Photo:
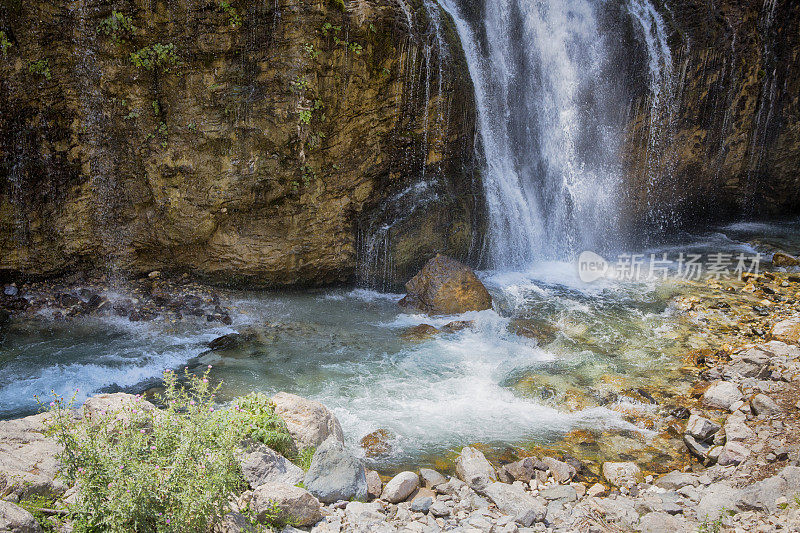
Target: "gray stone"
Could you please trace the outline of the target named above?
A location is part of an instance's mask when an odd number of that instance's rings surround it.
[[[635,485],[641,479],[641,470],[635,463],[629,462],[605,462],[602,467],[602,471],[604,478],[614,485],[622,487]]]
[[[661,500],[660,510],[669,514],[679,514],[683,512],[682,499],[677,493],[671,491],[659,495],[659,499]]]
[[[733,357],[746,363],[757,365],[764,365],[769,363],[772,354],[771,351],[767,351],[759,347],[753,347],[736,354]]]
[[[753,484],[743,489],[739,494],[737,505],[742,510],[766,511],[773,514],[778,508],[776,501],[779,497],[797,494],[800,490],[800,467],[794,466],[788,466],[776,475]]]
[[[32,515],[24,509],[10,502],[0,500],[0,532],[19,533],[42,533],[41,528]]]
[[[469,485],[472,489],[481,492],[484,487],[497,480],[496,472],[483,453],[476,449],[471,447],[464,447],[455,462],[456,472],[459,478]]]
[[[627,528],[631,529],[639,523],[639,514],[636,510],[633,499],[618,496],[617,498],[596,498],[594,501],[598,511],[604,516],[607,521],[618,523]]]
[[[415,498],[412,502],[410,509],[415,512],[427,513],[429,510],[433,502],[432,498],[427,496]]]
[[[699,521],[713,521],[719,518],[723,510],[733,510],[739,497],[739,491],[727,483],[723,482],[718,482],[708,486],[696,507],[696,514]]]
[[[751,401],[751,406],[755,414],[768,416],[780,414],[782,410],[774,400],[765,394],[757,394]]]
[[[284,392],[280,392],[271,398],[275,406],[275,413],[285,421],[288,430],[299,448],[318,447],[331,436],[340,442],[344,442],[344,436],[339,422],[330,410],[318,402]]]
[[[737,465],[744,461],[750,454],[750,450],[740,443],[735,441],[729,441],[722,448],[722,450],[717,460],[718,464],[722,466]]]
[[[669,490],[677,490],[686,486],[691,486],[695,487],[699,485],[699,481],[697,476],[689,473],[685,473],[675,470],[661,477],[654,482],[656,486]]]
[[[367,490],[366,473],[361,461],[348,452],[336,436],[332,435],[318,447],[312,459],[311,466],[304,479],[304,484],[308,491],[324,503],[331,503],[341,500],[360,499],[367,500]]]
[[[248,519],[240,513],[236,512],[229,512],[217,523],[216,523],[212,529],[213,533],[254,533],[254,528]]]
[[[382,499],[392,503],[398,503],[407,499],[419,486],[419,476],[414,472],[406,471],[398,474],[391,479],[385,486],[382,493]]]
[[[721,428],[719,424],[715,423],[708,419],[694,414],[692,414],[687,423],[686,432],[700,442],[707,442],[713,439],[713,437]]]
[[[49,415],[45,413],[37,415],[0,422],[0,494],[12,494],[20,500],[32,494],[47,496],[62,494],[67,488],[61,479],[57,478],[58,466],[57,457],[61,449],[55,440],[44,435],[44,422]]]
[[[703,404],[712,408],[728,410],[732,404],[741,399],[742,395],[738,387],[733,383],[726,381],[717,381],[710,386],[703,395]]]
[[[350,524],[358,524],[363,526],[383,522],[387,519],[381,511],[381,505],[377,502],[367,503],[354,501],[346,504],[345,513]]]
[[[692,436],[688,435],[684,435],[683,440],[689,451],[695,456],[703,459],[707,458],[710,450],[710,446],[706,444],[699,443]]]
[[[321,506],[319,501],[305,489],[281,483],[268,483],[260,486],[253,491],[251,506],[259,521],[264,521],[275,505],[280,511],[280,519],[287,521],[291,520],[294,525],[301,526],[310,526],[322,519]]]
[[[728,441],[745,441],[755,436],[755,432],[745,423],[746,415],[740,411],[736,411],[731,415],[727,419],[724,426],[726,437]]]
[[[531,457],[527,457],[518,461],[504,465],[505,470],[514,480],[528,482],[535,476],[535,459]]]
[[[541,460],[548,468],[548,469],[552,474],[557,483],[561,484],[569,482],[576,475],[577,471],[574,467],[566,463],[550,457],[545,457]]]
[[[639,528],[642,533],[687,533],[695,531],[695,526],[683,517],[673,516],[664,512],[651,512],[641,517]]]
[[[284,457],[262,443],[251,443],[241,455],[240,460],[244,477],[253,489],[265,483],[283,483],[291,485],[296,485],[303,481],[304,473],[302,469],[289,461]]]
[[[577,500],[577,493],[574,487],[567,485],[557,485],[540,490],[539,495],[547,500],[561,500],[571,502]]]
[[[433,488],[448,481],[446,477],[440,473],[435,470],[426,468],[420,468],[420,476],[423,482],[423,486],[429,488]]]
[[[445,502],[437,499],[437,500],[433,502],[429,508],[429,513],[436,517],[442,517],[449,516],[451,511]]]
[[[545,506],[535,498],[519,487],[496,482],[488,485],[485,489],[485,494],[498,508],[502,512],[514,517],[515,521],[525,527],[529,527],[532,523],[543,521],[546,515],[547,511]]]
[[[371,499],[379,498],[381,495],[383,487],[382,481],[378,472],[373,470],[367,470],[365,471],[367,486],[368,498]]]

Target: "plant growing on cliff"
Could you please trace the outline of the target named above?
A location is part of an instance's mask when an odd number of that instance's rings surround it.
[[[137,67],[143,68],[149,71],[157,70],[168,71],[171,67],[179,64],[179,59],[175,52],[175,48],[173,44],[168,44],[156,43],[150,46],[142,48],[137,51],[130,54],[131,62]]]
[[[118,532],[162,531],[166,532],[207,531],[216,519],[224,514],[231,494],[244,487],[236,450],[245,432],[245,419],[235,410],[216,410],[214,400],[217,388],[208,384],[208,372],[200,376],[185,374],[186,386],[181,386],[174,372],[168,371],[164,373],[164,392],[157,397],[164,409],[154,409],[140,397],[116,411],[75,418],[72,410],[73,402],[56,397],[50,405],[49,432],[63,448],[60,458],[67,481],[77,484],[78,496],[70,511],[77,532],[101,531]]]
[[[48,80],[50,80],[52,76],[50,70],[49,63],[49,59],[41,59],[36,61],[30,62],[28,65],[28,70],[31,74],[38,75],[42,76]]]
[[[238,12],[238,10],[225,0],[220,0],[220,9],[228,16],[229,26],[235,29],[240,27],[242,23],[242,19]]]
[[[0,29],[0,49],[4,58],[7,58],[7,52],[9,48],[14,45],[8,39],[6,33]]]
[[[115,44],[121,43],[134,34],[137,28],[133,25],[131,17],[127,16],[122,13],[113,10],[111,14],[100,22],[98,26],[98,32],[104,35],[109,36]]]

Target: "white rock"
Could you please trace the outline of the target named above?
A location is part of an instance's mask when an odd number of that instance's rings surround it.
[[[576,469],[572,466],[566,463],[550,457],[544,457],[542,461],[548,468],[553,475],[556,482],[561,484],[569,482],[577,473]]]
[[[757,394],[751,401],[751,406],[755,415],[764,415],[769,416],[779,414],[783,411],[774,400],[765,394]]]
[[[701,442],[709,441],[720,429],[720,425],[708,419],[692,413],[687,423],[686,432]]]
[[[269,483],[260,486],[254,490],[251,505],[259,520],[263,520],[270,511],[274,505],[280,510],[281,518],[285,520],[291,519],[294,524],[301,527],[314,525],[322,519],[321,504],[314,496],[304,489],[282,483]]]
[[[708,486],[696,507],[696,512],[698,520],[703,521],[714,521],[718,519],[724,509],[731,510],[735,509],[736,502],[739,496],[739,491],[728,484],[723,482],[718,482]]]
[[[464,447],[455,462],[456,472],[459,478],[469,485],[472,489],[480,492],[484,487],[497,480],[496,472],[483,453],[476,449],[471,447]]]
[[[252,489],[266,483],[284,483],[290,485],[298,485],[303,479],[304,471],[273,450],[261,443],[253,443],[243,452],[240,458],[243,474]]]
[[[297,444],[299,448],[317,447],[325,441],[330,435],[340,442],[344,442],[343,433],[339,422],[332,412],[321,403],[284,392],[279,392],[271,398],[275,406],[275,413],[285,421],[288,430]]]
[[[603,477],[612,484],[621,487],[628,487],[637,484],[641,477],[641,470],[635,463],[629,462],[605,462],[602,467]]]
[[[494,482],[485,487],[484,492],[498,508],[501,512],[514,517],[515,521],[525,527],[529,527],[532,523],[543,521],[547,513],[547,509],[543,504],[520,488],[498,482]]]
[[[0,532],[21,533],[42,533],[41,527],[30,513],[24,509],[10,502],[0,500]]]
[[[382,493],[382,499],[392,503],[398,503],[406,500],[419,486],[419,476],[414,472],[406,471],[398,474],[391,479],[385,486]]]
[[[604,494],[607,490],[605,486],[599,483],[596,483],[590,487],[587,491],[587,495],[591,497],[596,497]]]
[[[365,472],[367,485],[367,492],[368,498],[372,499],[379,498],[382,492],[383,484],[379,474],[377,471],[367,469]]]
[[[710,386],[703,395],[702,403],[709,407],[728,410],[733,404],[741,399],[742,395],[738,387],[733,383],[725,381],[717,381]]]
[[[741,411],[737,411],[730,415],[727,419],[724,426],[726,437],[728,441],[745,441],[755,436],[755,432],[745,423],[746,417]]]

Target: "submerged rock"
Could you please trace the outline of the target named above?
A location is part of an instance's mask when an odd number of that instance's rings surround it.
[[[427,263],[406,285],[407,294],[400,302],[401,306],[416,309],[432,315],[441,315],[460,314],[470,311],[479,311],[492,308],[492,299],[485,287],[470,268],[455,260],[446,256],[438,254]]]
[[[779,252],[773,253],[772,261],[772,265],[780,267],[792,267],[800,265],[800,260],[797,258],[785,253]]]
[[[360,442],[361,447],[365,449],[365,454],[369,457],[381,455],[387,453],[391,450],[391,446],[389,442],[393,437],[393,434],[389,431],[385,429],[379,429],[363,437]]]

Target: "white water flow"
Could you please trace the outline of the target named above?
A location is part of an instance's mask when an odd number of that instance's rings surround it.
[[[488,1],[442,0],[443,7],[452,15],[463,44],[475,90],[482,147],[485,163],[482,177],[489,213],[490,262],[493,269],[523,269],[535,261],[571,258],[584,249],[611,250],[618,241],[618,208],[622,171],[619,152],[624,133],[625,111],[630,103],[623,90],[626,84],[614,60],[614,46],[620,46],[622,27],[607,20],[615,12],[612,3],[602,0],[494,0]],[[664,97],[665,80],[672,67],[662,18],[646,0],[631,0],[622,7],[623,24],[631,24],[648,58],[650,91],[655,105]]]

